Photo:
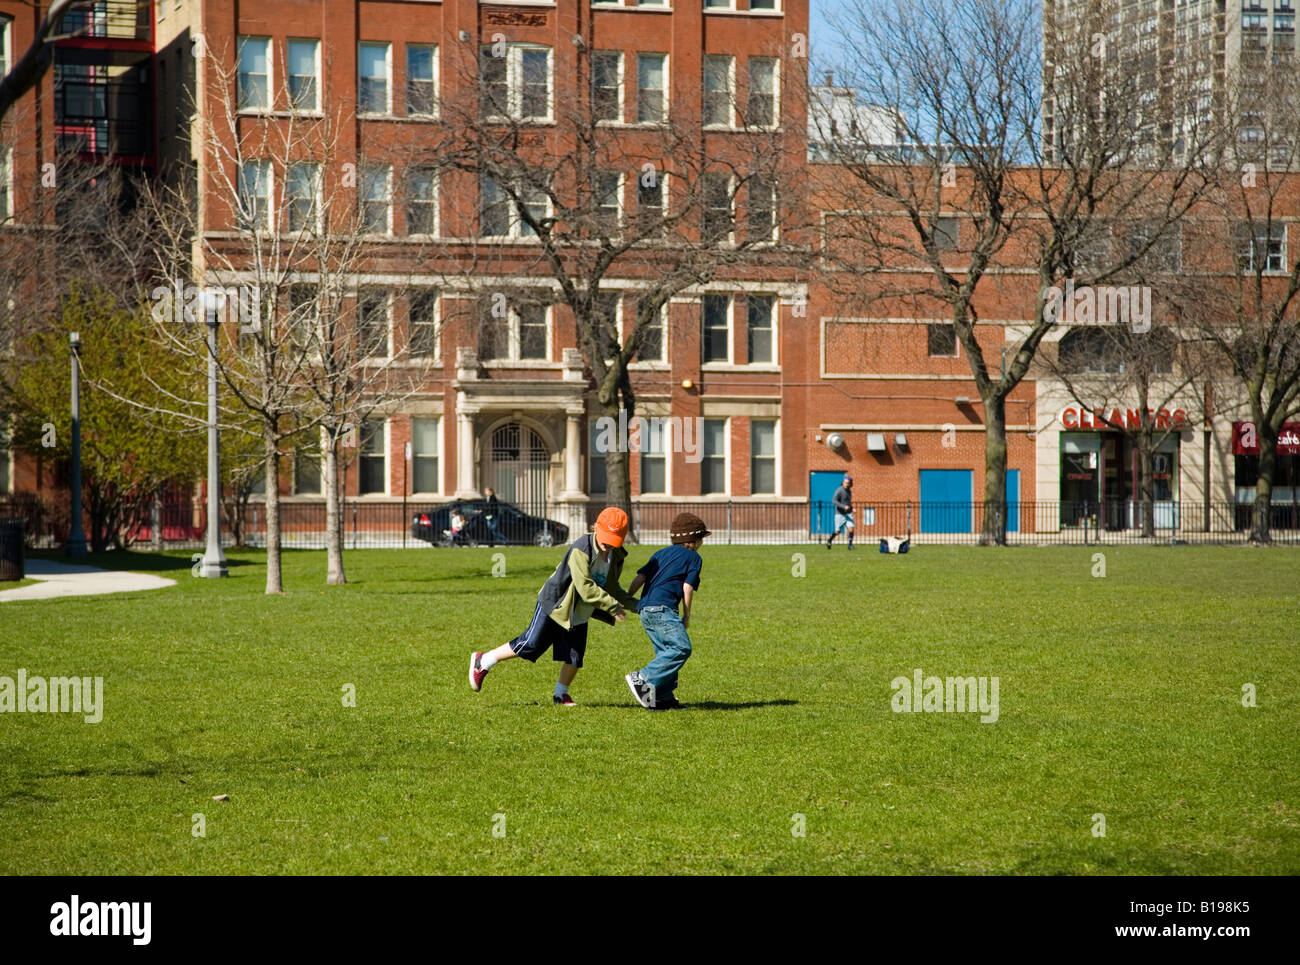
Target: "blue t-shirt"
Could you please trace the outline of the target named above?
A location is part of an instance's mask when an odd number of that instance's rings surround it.
[[[645,577],[641,600],[638,605],[638,611],[649,606],[666,606],[675,611],[683,597],[683,583],[688,583],[696,590],[699,586],[702,559],[698,553],[682,545],[676,544],[657,551],[637,572]]]

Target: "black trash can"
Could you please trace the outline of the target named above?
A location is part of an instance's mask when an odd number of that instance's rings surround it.
[[[22,580],[25,575],[25,518],[0,517],[0,582]]]

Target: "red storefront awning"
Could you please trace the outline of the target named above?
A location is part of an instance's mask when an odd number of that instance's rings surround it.
[[[1235,455],[1259,455],[1257,426],[1250,422],[1233,422],[1233,451]],[[1300,455],[1300,423],[1284,423],[1279,436],[1277,449],[1278,455]]]

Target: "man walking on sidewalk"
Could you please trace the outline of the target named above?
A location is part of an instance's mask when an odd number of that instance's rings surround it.
[[[852,480],[850,476],[844,475],[841,486],[835,491],[832,500],[834,511],[834,528],[825,545],[830,549],[834,539],[841,532],[847,529],[848,542],[848,549],[852,550],[853,546],[854,526],[852,504]]]

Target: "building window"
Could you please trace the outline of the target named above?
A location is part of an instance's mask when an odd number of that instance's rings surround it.
[[[777,11],[779,8],[777,4],[777,0],[750,0],[748,8],[752,11]]]
[[[525,185],[522,192],[523,204],[532,223],[520,216],[518,207],[506,191],[503,185],[490,175],[484,175],[481,181],[480,198],[480,235],[487,237],[537,237],[533,225],[546,219],[549,213],[549,200],[544,189],[534,185]]]
[[[406,179],[405,204],[406,228],[408,234],[433,236],[437,232],[437,180],[433,168],[416,167],[407,172]]]
[[[318,317],[318,286],[307,284],[291,285],[289,292],[289,313],[287,324],[290,343],[297,352],[301,352],[311,346],[316,336]]]
[[[595,417],[588,420],[589,429],[588,448],[589,461],[588,480],[588,489],[589,495],[606,494],[608,485],[607,476],[606,453],[598,449],[598,441],[602,434],[598,427],[599,420]]]
[[[238,104],[240,110],[265,110],[270,108],[270,38],[241,36],[238,42]]]
[[[752,420],[751,425],[751,477],[750,484],[751,494],[776,494],[776,422],[769,420]]]
[[[748,199],[747,222],[748,232],[751,240],[768,242],[775,240],[777,225],[777,189],[774,180],[755,176],[748,181]]]
[[[287,42],[288,80],[290,103],[293,109],[304,111],[315,111],[319,109],[318,87],[319,63],[319,40],[311,39],[291,39]]]
[[[621,211],[621,174],[616,171],[604,171],[596,173],[595,182],[596,223],[599,231],[606,235],[617,235],[620,229]]]
[[[957,353],[957,343],[955,325],[950,323],[927,324],[928,355],[932,357],[955,357]]]
[[[255,232],[269,230],[269,225],[271,210],[271,166],[269,161],[245,161],[240,165],[239,184],[239,209],[238,216],[242,230]]]
[[[517,120],[551,120],[551,48],[524,44],[493,44],[480,48],[480,115],[486,118],[511,118]]]
[[[598,51],[593,54],[591,63],[592,97],[593,112],[595,120],[616,122],[622,120],[622,54],[617,52]]]
[[[935,219],[930,227],[934,245],[937,250],[956,250],[958,246],[959,223],[957,217],[947,216],[942,216]]]
[[[358,86],[358,112],[362,114],[390,114],[390,43],[361,43],[359,47],[358,62],[359,75]]]
[[[1098,374],[1119,375],[1125,372],[1124,353],[1118,340],[1103,328],[1095,327],[1076,327],[1065,333],[1058,344],[1058,365],[1062,372],[1077,374]]]
[[[661,423],[652,423],[648,422],[639,425],[637,447],[640,454],[640,493],[645,494],[666,494],[668,490],[667,467],[667,441],[665,437],[671,430]]]
[[[752,295],[747,296],[747,340],[748,360],[750,364],[772,364],[774,360],[774,329],[775,297],[768,295]]]
[[[437,293],[433,291],[422,291],[412,295],[409,300],[408,329],[409,352],[414,357],[428,358],[436,357],[438,353],[437,310]]]
[[[386,165],[363,165],[360,174],[360,204],[361,226],[363,233],[378,235],[388,234],[390,230],[390,186],[391,168]]]
[[[641,335],[641,344],[637,354],[637,360],[647,362],[665,362],[667,304],[663,304],[644,326]],[[637,320],[641,318],[642,302],[637,300]]]
[[[12,148],[8,148],[0,152],[0,222],[7,221],[13,217],[12,164]]]
[[[436,46],[428,45],[407,44],[406,49],[407,66],[406,81],[407,115],[412,116],[434,116],[436,112]]]
[[[1273,272],[1286,270],[1286,225],[1277,223],[1257,224],[1241,223],[1236,228],[1237,259],[1239,270],[1248,272],[1265,271]]]
[[[321,447],[318,439],[314,444],[308,442],[295,450],[293,468],[293,490],[295,495],[321,495],[323,491],[322,484]]]
[[[731,178],[728,174],[718,173],[704,173],[702,177],[702,240],[706,243],[718,243],[730,241],[734,225],[732,204],[733,200]]]
[[[11,34],[10,27],[11,21],[6,18],[0,17],[0,77],[7,76],[11,58],[9,49]]]
[[[667,90],[665,81],[667,54],[637,54],[637,122],[642,123],[659,124],[664,122],[667,111]]]
[[[730,361],[729,339],[731,302],[729,296],[719,295],[704,295],[703,300],[703,362],[726,362]]]
[[[704,0],[704,9],[730,9],[732,6],[732,0]]]
[[[362,356],[369,358],[379,358],[388,356],[389,304],[388,294],[384,291],[373,289],[361,290],[357,300],[357,320],[358,342]]]
[[[412,458],[412,491],[416,493],[436,493],[440,491],[439,460],[439,450],[438,441],[440,421],[438,418],[413,418],[411,422]]]
[[[732,77],[733,57],[720,55],[705,55],[704,62],[703,107],[705,126],[732,126],[733,120]]]
[[[319,229],[319,199],[320,165],[316,163],[296,163],[288,165],[286,175],[287,213],[288,231],[314,231]]]
[[[726,494],[728,477],[727,473],[726,440],[727,419],[703,419],[702,429],[701,495]]]
[[[549,339],[548,306],[538,302],[511,304],[501,313],[495,300],[488,299],[483,302],[480,317],[479,357],[484,361],[549,360]]]
[[[776,125],[778,114],[777,83],[777,59],[769,57],[750,57],[748,61],[748,72],[749,82],[746,113],[747,124],[756,127],[769,128]]]
[[[358,490],[361,495],[384,495],[387,490],[387,454],[385,424],[384,420],[364,420],[361,425],[359,435],[359,469]]]
[[[640,234],[651,237],[661,237],[666,227],[664,223],[666,186],[667,175],[654,172],[641,174],[637,180],[637,198],[638,212],[641,222]]]

